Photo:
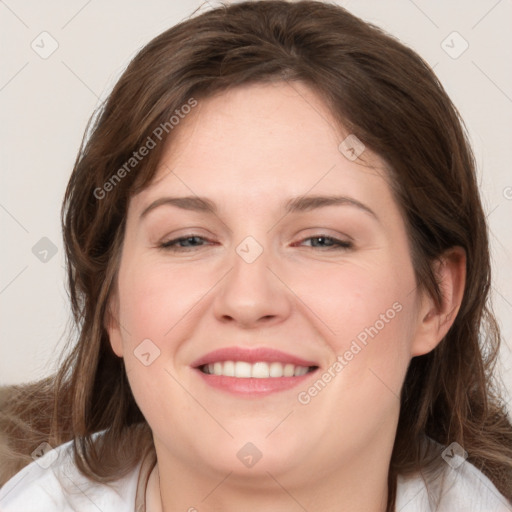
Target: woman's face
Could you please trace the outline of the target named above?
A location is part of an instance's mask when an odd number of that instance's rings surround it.
[[[154,183],[130,201],[117,285],[111,304],[114,320],[108,328],[114,352],[123,357],[135,399],[153,431],[160,465],[188,468],[203,474],[261,478],[271,474],[284,485],[333,478],[346,468],[368,467],[379,460],[389,460],[399,411],[399,393],[411,357],[421,352],[419,340],[424,302],[416,285],[404,222],[384,176],[383,162],[367,149],[356,159],[361,148],[353,136],[340,146],[349,134],[337,129],[323,102],[303,83],[242,86],[203,101],[175,127]],[[205,200],[216,210],[204,208]]]

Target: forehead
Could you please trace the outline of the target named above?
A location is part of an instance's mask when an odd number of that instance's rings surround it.
[[[249,84],[230,89],[199,101],[198,107],[180,123],[166,155],[174,162],[179,160],[181,151],[185,152],[188,159],[200,158],[206,153],[224,161],[229,158],[245,159],[248,165],[260,162],[266,158],[267,167],[281,165],[294,159],[295,155],[318,157],[322,151],[328,159],[328,148],[337,148],[339,141],[343,139],[344,129],[336,124],[328,108],[312,90],[301,82],[277,82]]]
[[[352,135],[337,123],[326,105],[312,89],[299,82],[254,84],[237,87],[198,101],[198,106],[182,119],[169,138],[154,179],[146,189],[133,199],[135,203],[142,202],[160,192],[170,191],[188,195],[214,196],[220,200],[246,204],[284,195],[297,196],[308,192],[323,193],[345,192],[362,195],[362,189],[386,186],[383,182],[387,177],[382,160],[366,149],[357,161],[349,160],[340,148],[340,143]]]

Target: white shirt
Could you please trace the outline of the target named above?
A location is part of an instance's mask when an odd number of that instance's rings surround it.
[[[0,489],[0,512],[144,512],[144,495],[149,471],[142,462],[130,473],[109,486],[91,481],[80,474],[72,459],[71,441],[47,453],[21,470]],[[445,482],[441,492],[438,485],[431,485],[427,488],[421,477],[398,478],[395,512],[512,512],[512,506],[499,492],[490,480],[473,465],[466,461],[454,470],[446,463]],[[431,500],[439,499],[439,509],[429,502],[429,492]]]

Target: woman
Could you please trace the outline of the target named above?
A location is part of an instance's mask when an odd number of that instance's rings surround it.
[[[512,428],[491,377],[500,339],[496,323],[486,304],[490,275],[487,230],[477,188],[473,158],[455,108],[428,66],[409,48],[338,7],[320,2],[244,2],[213,10],[177,25],[150,42],[131,62],[97,117],[77,159],[64,199],[63,224],[71,301],[81,335],[54,379],[19,389],[3,408],[3,430],[10,436],[12,457],[33,453],[36,460],[14,476],[0,491],[1,510],[224,510],[440,511],[512,510]],[[480,348],[479,328],[487,329]]]

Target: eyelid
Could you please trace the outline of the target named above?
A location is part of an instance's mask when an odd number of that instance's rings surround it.
[[[168,240],[163,241],[159,243],[159,247],[165,249],[170,249],[174,246],[170,244],[176,244],[181,241],[186,240],[190,238],[198,238],[211,243],[211,240],[210,240],[204,236],[197,234],[185,234],[187,235],[182,235],[178,237],[172,238]],[[188,249],[192,249],[195,247],[187,248],[183,247],[179,250],[185,251]],[[196,247],[205,247],[206,245],[204,244]]]
[[[296,243],[292,245],[300,244],[308,240],[315,239],[320,239],[320,238],[332,240],[334,244],[330,246],[326,246],[322,249],[327,250],[347,250],[354,247],[354,244],[352,240],[344,240],[337,237],[326,234],[319,233],[321,234],[314,234],[303,238]],[[314,248],[312,245],[308,247]]]
[[[218,236],[213,234],[210,230],[201,227],[195,226],[191,226],[183,228],[168,231],[162,236],[154,236],[155,245],[160,245],[169,242],[192,237],[199,237],[211,241],[215,238],[219,238]]]

